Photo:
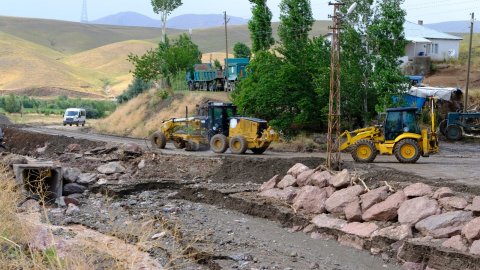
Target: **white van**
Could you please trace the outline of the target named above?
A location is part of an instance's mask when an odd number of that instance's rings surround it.
[[[78,126],[80,125],[84,126],[86,121],[86,111],[85,109],[77,108],[68,108],[65,112],[64,114],[63,123],[64,126],[68,125],[73,126],[71,125],[75,124]]]

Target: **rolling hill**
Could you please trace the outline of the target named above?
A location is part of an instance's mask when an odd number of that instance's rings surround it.
[[[425,24],[425,26],[438,31],[450,33],[469,33],[470,31],[470,21],[466,20],[467,21],[450,21],[438,23],[430,24]],[[476,33],[480,33],[480,22],[476,21],[474,24],[474,32]]]

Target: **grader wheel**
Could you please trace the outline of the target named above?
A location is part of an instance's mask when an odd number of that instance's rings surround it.
[[[395,156],[400,163],[416,163],[418,159],[419,159],[421,154],[420,152],[420,148],[417,141],[416,141],[412,139],[404,139],[397,143],[394,148],[394,152]]]
[[[230,149],[233,154],[243,154],[246,152],[248,145],[246,139],[242,136],[234,136],[230,141]]]
[[[222,134],[215,134],[210,141],[210,146],[214,153],[224,153],[228,148],[228,140],[226,136]]]
[[[167,140],[165,136],[162,132],[156,132],[150,136],[151,145],[160,149],[164,149],[166,145]]]
[[[185,141],[181,140],[177,141],[173,141],[173,143],[175,147],[175,148],[179,149],[183,149],[187,146],[186,145]]]
[[[377,155],[377,150],[374,143],[372,141],[366,140],[359,140],[354,146],[351,153],[353,158],[356,162],[365,163],[370,163],[374,161]]]

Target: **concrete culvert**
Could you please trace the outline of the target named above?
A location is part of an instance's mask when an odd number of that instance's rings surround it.
[[[32,195],[46,202],[53,202],[57,198],[61,197],[63,185],[62,178],[62,168],[49,165],[35,164],[16,164],[13,166],[17,183],[22,185],[24,190],[30,195]]]

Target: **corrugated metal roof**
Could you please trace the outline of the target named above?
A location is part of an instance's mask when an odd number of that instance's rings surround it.
[[[404,28],[405,36],[413,39],[417,37],[421,38],[432,39],[439,39],[458,40],[462,40],[463,38],[451,35],[446,33],[440,32],[418,24],[407,21],[404,24]]]
[[[422,37],[414,36],[405,36],[405,38],[408,42],[409,41],[416,43],[431,43],[433,42],[429,40]]]

